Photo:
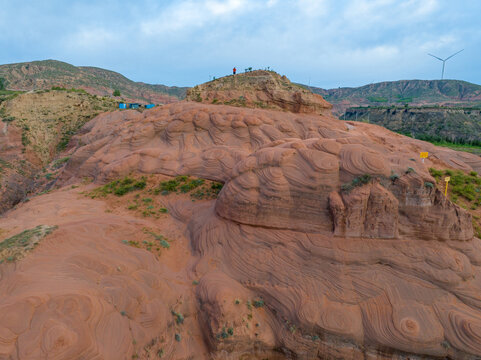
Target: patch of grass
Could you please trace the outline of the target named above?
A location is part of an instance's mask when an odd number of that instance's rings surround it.
[[[40,225],[34,228],[26,230],[0,242],[0,260],[14,261],[19,260],[25,256],[25,254],[34,249],[43,238],[57,229],[57,226]]]
[[[204,184],[205,180],[203,179],[195,179],[185,183],[179,186],[181,187],[179,188],[182,193],[186,193]]]
[[[169,243],[167,238],[161,234],[157,234],[152,231],[146,230],[144,232],[153,236],[155,240],[159,241],[160,246],[163,248],[169,249],[170,247],[170,243]]]
[[[163,195],[167,195],[173,192],[180,193],[190,193],[191,198],[196,199],[212,199],[217,197],[223,186],[223,183],[212,181],[209,186],[205,179],[196,178],[192,179],[186,175],[182,175],[170,180],[161,182],[157,188],[152,191],[156,195],[160,194]]]
[[[3,117],[2,121],[7,123],[12,122],[16,119],[14,116],[8,116],[4,118]]]
[[[154,194],[162,193],[163,195],[167,195],[168,193],[177,191],[177,189],[180,184],[180,183],[177,179],[173,179],[171,180],[165,181],[160,183],[158,188],[154,190]]]
[[[429,171],[432,177],[433,176],[436,180],[436,181],[440,179],[443,175],[443,171],[442,170],[438,170],[433,168],[429,168]]]
[[[55,169],[57,169],[64,165],[70,158],[71,157],[63,157],[65,158],[58,159],[52,162],[52,167]]]
[[[99,196],[104,197],[109,194],[113,194],[118,196],[122,196],[130,192],[137,190],[141,190],[145,188],[146,184],[146,179],[147,178],[143,177],[139,180],[130,177],[126,177],[120,180],[115,180],[103,186],[96,189],[88,194],[93,198]]]

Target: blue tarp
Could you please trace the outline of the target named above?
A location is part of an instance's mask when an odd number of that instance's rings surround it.
[[[127,108],[127,104],[123,103],[120,103],[119,105],[119,109],[126,109]]]
[[[148,109],[155,107],[155,104],[149,104],[145,105],[145,108]]]

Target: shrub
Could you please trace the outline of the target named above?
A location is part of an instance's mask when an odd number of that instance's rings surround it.
[[[263,307],[265,304],[263,300],[261,299],[259,300],[254,300],[253,303],[254,307],[259,308]]]
[[[399,175],[393,172],[391,172],[390,179],[390,180],[394,182],[395,180],[399,179]]]
[[[176,191],[178,186],[180,185],[179,180],[178,182],[175,178],[174,180],[170,180],[166,181],[160,183],[160,187],[153,192],[156,193],[161,192],[163,196],[164,195],[168,194],[168,193]]]
[[[181,340],[181,335],[177,333],[175,335],[175,340],[178,342],[182,341]]]
[[[434,184],[430,182],[425,182],[424,185],[425,187],[433,189],[434,188]]]
[[[170,244],[166,239],[162,239],[160,242],[160,245],[164,248],[170,249],[168,248],[170,248]]]
[[[121,96],[120,90],[117,89],[113,91],[113,96],[117,97]]]
[[[183,324],[184,322],[184,316],[180,313],[178,313],[172,310],[172,315],[176,317],[176,323],[179,324]]]
[[[417,172],[413,169],[415,168],[410,167],[408,167],[406,171],[406,174],[413,173]]]
[[[355,178],[348,184],[344,184],[341,186],[341,190],[349,192],[350,191],[356,187],[358,187],[366,184],[370,182],[371,178],[372,178],[370,174],[364,174]]]

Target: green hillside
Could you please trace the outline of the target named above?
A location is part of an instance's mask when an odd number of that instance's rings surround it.
[[[170,87],[163,85],[152,85],[139,82],[135,82],[116,72],[94,67],[77,67],[70,64],[54,60],[45,60],[22,63],[0,65],[0,85],[7,89],[27,91],[31,90],[48,89],[53,87],[74,88],[79,88],[96,95],[111,96],[115,90],[120,91],[121,97],[133,101],[161,103],[169,103],[185,97],[186,88],[176,87]]]
[[[402,80],[400,81],[376,83],[354,88],[325,89],[314,87],[307,87],[313,92],[321,95],[334,106],[333,112],[337,115],[343,114],[346,109],[350,107],[361,106],[378,106],[410,104],[410,106],[429,105],[466,106],[481,106],[481,86],[460,80]]]

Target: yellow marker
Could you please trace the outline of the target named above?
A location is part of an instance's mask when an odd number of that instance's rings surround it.
[[[445,179],[444,179],[446,183],[445,193],[445,197],[447,196],[448,184],[450,180],[450,177],[445,177]]]
[[[427,158],[428,158],[428,152],[420,152],[420,158],[421,158],[423,163],[424,163],[424,159]]]

